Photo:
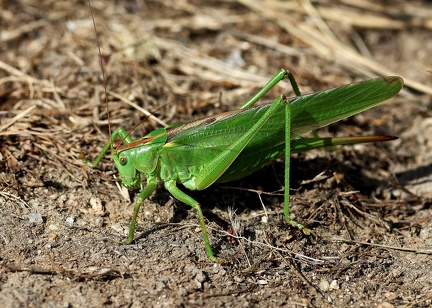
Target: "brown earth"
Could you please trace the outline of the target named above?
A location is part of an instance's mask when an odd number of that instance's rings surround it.
[[[432,305],[432,148],[431,95],[432,5],[430,1],[264,1],[201,1],[92,1],[106,73],[111,127],[130,129],[142,120],[146,120],[132,133],[135,139],[162,125],[126,103],[127,99],[152,113],[156,118],[168,124],[189,121],[236,108],[260,88],[280,68],[292,69],[304,94],[314,92],[377,76],[401,75],[407,84],[398,96],[380,106],[319,131],[320,136],[386,134],[400,136],[396,141],[295,154],[291,161],[291,200],[293,217],[307,224],[318,236],[307,236],[283,223],[283,198],[280,190],[285,165],[281,160],[238,182],[216,185],[191,195],[202,203],[215,253],[230,260],[226,265],[214,264],[207,258],[194,210],[172,198],[162,186],[142,206],[133,245],[119,246],[112,243],[125,238],[137,192],[122,197],[115,184],[118,174],[108,154],[95,170],[80,161],[81,152],[94,159],[108,139],[108,124],[95,35],[88,4],[80,1],[1,1],[0,10],[0,265],[0,302],[7,307],[152,306],[191,306],[248,307],[252,306],[425,307]],[[294,95],[286,82],[266,95],[267,102],[281,94]]]

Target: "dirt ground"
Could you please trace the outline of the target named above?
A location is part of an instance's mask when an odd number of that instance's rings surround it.
[[[137,191],[121,194],[117,170],[108,154],[95,170],[85,165],[79,157],[95,158],[109,138],[105,98],[94,29],[87,1],[2,0],[0,8],[0,297],[4,307],[77,307],[84,306],[145,307],[198,306],[221,307],[281,306],[296,307],[430,307],[432,303],[432,91],[431,85],[432,56],[432,5],[431,1],[324,1],[196,1],[92,1],[107,83],[111,128],[131,128],[144,121],[132,134],[135,139],[163,125],[194,120],[239,107],[281,68],[291,69],[304,93],[310,93],[378,76],[401,75],[406,83],[399,95],[377,107],[319,131],[320,136],[386,134],[400,137],[387,143],[348,146],[334,150],[316,150],[294,155],[291,161],[291,200],[293,217],[309,226],[318,236],[307,236],[284,224],[282,187],[284,162],[279,160],[240,181],[215,185],[203,191],[188,192],[202,204],[215,254],[230,261],[226,264],[213,264],[207,257],[194,210],[176,200],[160,185],[141,209],[133,244],[120,247],[114,243],[126,237]],[[280,94],[294,96],[287,82],[271,90],[264,101],[271,101]],[[141,110],[150,111],[156,119],[149,119]]]

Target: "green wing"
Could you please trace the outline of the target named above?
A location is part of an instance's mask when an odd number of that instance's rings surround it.
[[[197,173],[218,153],[224,150],[248,130],[266,111],[270,104],[233,111],[185,124],[168,130],[168,139],[160,153],[160,161],[176,169],[175,172],[180,172],[184,178]],[[399,77],[384,77],[347,85],[337,88],[289,99],[291,106],[291,135],[293,139],[297,138],[311,131],[325,126],[373,107],[392,97],[399,92],[403,85],[403,80]],[[220,176],[217,182],[225,182],[243,177],[257,170],[267,163],[284,154],[285,118],[285,107],[281,106],[277,112],[254,137],[224,174]]]

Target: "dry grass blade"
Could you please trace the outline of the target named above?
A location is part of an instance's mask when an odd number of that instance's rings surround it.
[[[48,21],[46,20],[37,20],[39,21],[32,22],[28,24],[23,25],[17,29],[10,31],[3,30],[0,34],[0,43],[5,43],[8,41],[13,40],[18,38],[26,33],[30,32],[39,28],[41,28],[47,25]]]
[[[247,71],[237,67],[235,67],[213,57],[205,56],[201,55],[194,50],[184,46],[179,42],[160,38],[156,38],[155,42],[158,47],[163,50],[168,50],[172,51],[182,59],[184,65],[180,64],[182,70],[189,74],[205,80],[218,81],[222,79],[233,84],[237,84],[242,87],[255,87],[266,83],[270,78],[270,76],[261,76]],[[288,83],[284,82],[278,83],[282,87],[288,87]]]
[[[30,113],[36,106],[32,106],[21,112],[11,119],[6,123],[0,126],[0,135],[2,135],[4,130],[11,126],[16,122]]]
[[[161,125],[165,127],[169,125],[165,122],[154,116],[153,114],[146,110],[142,108],[136,104],[124,97],[118,94],[111,91],[107,91],[107,93],[127,104],[139,111],[143,113],[143,114]]]
[[[353,244],[357,244],[361,245],[378,247],[388,249],[401,251],[408,252],[413,252],[419,254],[421,254],[432,255],[432,249],[425,249],[409,248],[392,246],[380,244],[365,242],[352,240],[348,240],[339,238],[333,238],[332,241],[349,243]]]

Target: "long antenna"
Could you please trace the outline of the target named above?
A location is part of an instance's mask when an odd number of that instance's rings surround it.
[[[110,123],[110,115],[108,105],[107,90],[107,86],[104,67],[102,58],[100,45],[99,38],[96,26],[93,10],[91,3],[91,0],[88,0],[88,2],[90,9],[92,19],[95,32],[99,58],[99,64],[101,69],[103,80],[104,89],[105,97],[105,102],[107,114],[108,125],[109,133],[109,138],[112,149],[112,137]]]

